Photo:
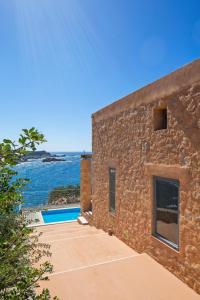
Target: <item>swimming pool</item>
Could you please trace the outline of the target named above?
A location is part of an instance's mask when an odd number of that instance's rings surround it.
[[[45,211],[41,211],[41,213],[43,220],[45,224],[52,223],[71,221],[75,221],[80,215],[80,209],[79,207],[75,207],[75,208],[55,209]]]

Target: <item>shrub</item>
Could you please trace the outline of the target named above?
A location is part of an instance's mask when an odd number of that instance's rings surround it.
[[[68,203],[72,203],[79,202],[80,200],[80,185],[69,185],[65,187],[58,187],[54,189],[49,193],[49,197],[48,202],[50,204],[55,204],[59,202],[59,201],[63,203],[63,202]]]
[[[4,139],[0,146],[0,299],[9,300],[25,300],[29,299],[40,300],[46,300],[51,299],[48,289],[44,289],[41,294],[35,295],[35,289],[39,286],[38,282],[41,280],[47,280],[46,272],[52,272],[52,265],[47,261],[39,265],[41,257],[50,255],[49,249],[49,245],[38,242],[39,235],[33,231],[35,230],[27,226],[28,224],[23,214],[19,213],[18,208],[23,201],[22,193],[25,186],[28,181],[25,179],[12,179],[17,173],[11,168],[15,166],[28,151],[36,151],[36,146],[46,141],[44,135],[38,132],[34,127],[29,130],[24,129],[18,140],[18,144],[8,139]]]

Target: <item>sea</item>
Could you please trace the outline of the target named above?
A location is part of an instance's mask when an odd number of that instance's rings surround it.
[[[42,162],[42,159],[33,159],[19,164],[14,168],[18,173],[17,178],[25,178],[30,180],[25,189],[23,193],[24,200],[23,201],[23,208],[36,207],[48,204],[48,196],[51,191],[55,188],[70,185],[75,185],[80,184],[80,159],[81,153],[77,152],[51,152],[52,155],[56,155],[56,158],[61,158],[65,161],[47,162]]]

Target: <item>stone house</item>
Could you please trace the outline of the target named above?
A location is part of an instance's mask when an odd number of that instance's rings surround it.
[[[200,60],[197,60],[145,87],[100,110],[92,115],[92,158],[88,155],[82,157],[81,166],[81,205],[83,213],[91,224],[117,236],[131,247],[140,253],[146,252],[200,294]]]

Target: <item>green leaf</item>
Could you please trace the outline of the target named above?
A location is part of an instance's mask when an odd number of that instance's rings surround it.
[[[8,139],[4,139],[3,142],[5,143],[12,144],[12,141]]]

